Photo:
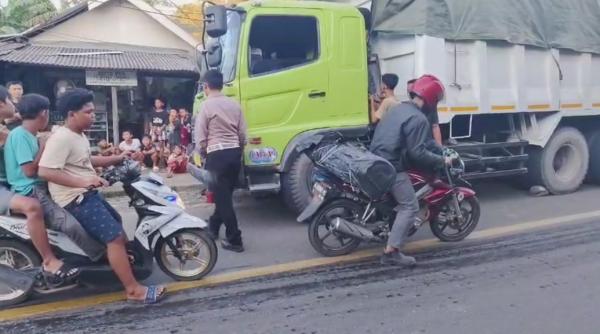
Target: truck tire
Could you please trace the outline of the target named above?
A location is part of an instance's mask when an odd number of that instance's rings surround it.
[[[552,195],[564,194],[576,191],[581,185],[586,177],[589,161],[589,152],[587,143],[585,138],[581,132],[575,128],[571,127],[562,127],[555,131],[545,147],[543,149],[535,147],[529,149],[528,172],[528,177],[530,185],[543,185]]]
[[[286,206],[296,214],[300,214],[309,203],[311,198],[312,186],[312,175],[314,167],[312,161],[304,154],[300,154],[294,161],[289,171],[282,175],[282,195]]]
[[[587,136],[590,155],[589,166],[587,178],[587,181],[592,182],[590,183],[600,184],[600,129],[592,132]]]

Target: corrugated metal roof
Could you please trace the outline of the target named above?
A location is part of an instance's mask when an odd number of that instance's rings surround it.
[[[127,45],[110,45],[99,43],[63,43],[55,43],[51,45],[10,42],[0,43],[0,62],[57,67],[89,69],[113,69],[161,72],[178,72],[199,73],[192,55],[183,50],[139,47]]]

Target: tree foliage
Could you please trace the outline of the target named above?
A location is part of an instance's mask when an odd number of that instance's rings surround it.
[[[9,0],[6,5],[0,8],[0,34],[8,34],[17,33],[44,22],[56,15],[57,10],[50,0]]]
[[[203,8],[201,0],[197,0],[196,2],[182,5],[177,7],[177,11],[174,16],[176,21],[180,24],[186,27],[187,30],[191,32],[193,36],[199,39],[202,38],[203,30],[202,32],[203,24]],[[245,0],[217,0],[213,1],[216,4],[225,4],[229,5],[236,4],[243,2]]]

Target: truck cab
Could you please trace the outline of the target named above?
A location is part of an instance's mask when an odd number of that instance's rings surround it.
[[[295,210],[301,210],[309,196],[310,188],[306,175],[312,168],[308,159],[296,150],[296,143],[323,130],[360,131],[368,126],[367,32],[365,28],[365,19],[359,10],[353,7],[323,2],[263,1],[245,3],[225,11],[217,6],[207,8],[207,34],[214,37],[207,43],[206,60],[209,68],[217,68],[223,73],[225,85],[224,93],[240,102],[248,125],[248,144],[244,151],[245,178],[250,191],[281,191],[288,205]]]

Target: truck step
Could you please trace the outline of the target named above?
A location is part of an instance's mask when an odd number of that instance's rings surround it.
[[[505,148],[524,147],[528,145],[528,141],[516,141],[512,142],[504,142],[488,143],[476,142],[464,143],[460,143],[456,145],[450,146],[453,149],[460,152],[462,150],[488,149]]]
[[[476,172],[467,173],[464,175],[464,179],[471,180],[481,179],[488,178],[501,177],[527,174],[528,171],[527,168],[519,168],[515,169],[501,170],[496,171]]]
[[[528,155],[526,154],[513,155],[511,156],[484,157],[471,154],[465,154],[461,156],[467,167],[477,165],[486,165],[503,163],[512,162],[519,162],[528,160]]]

